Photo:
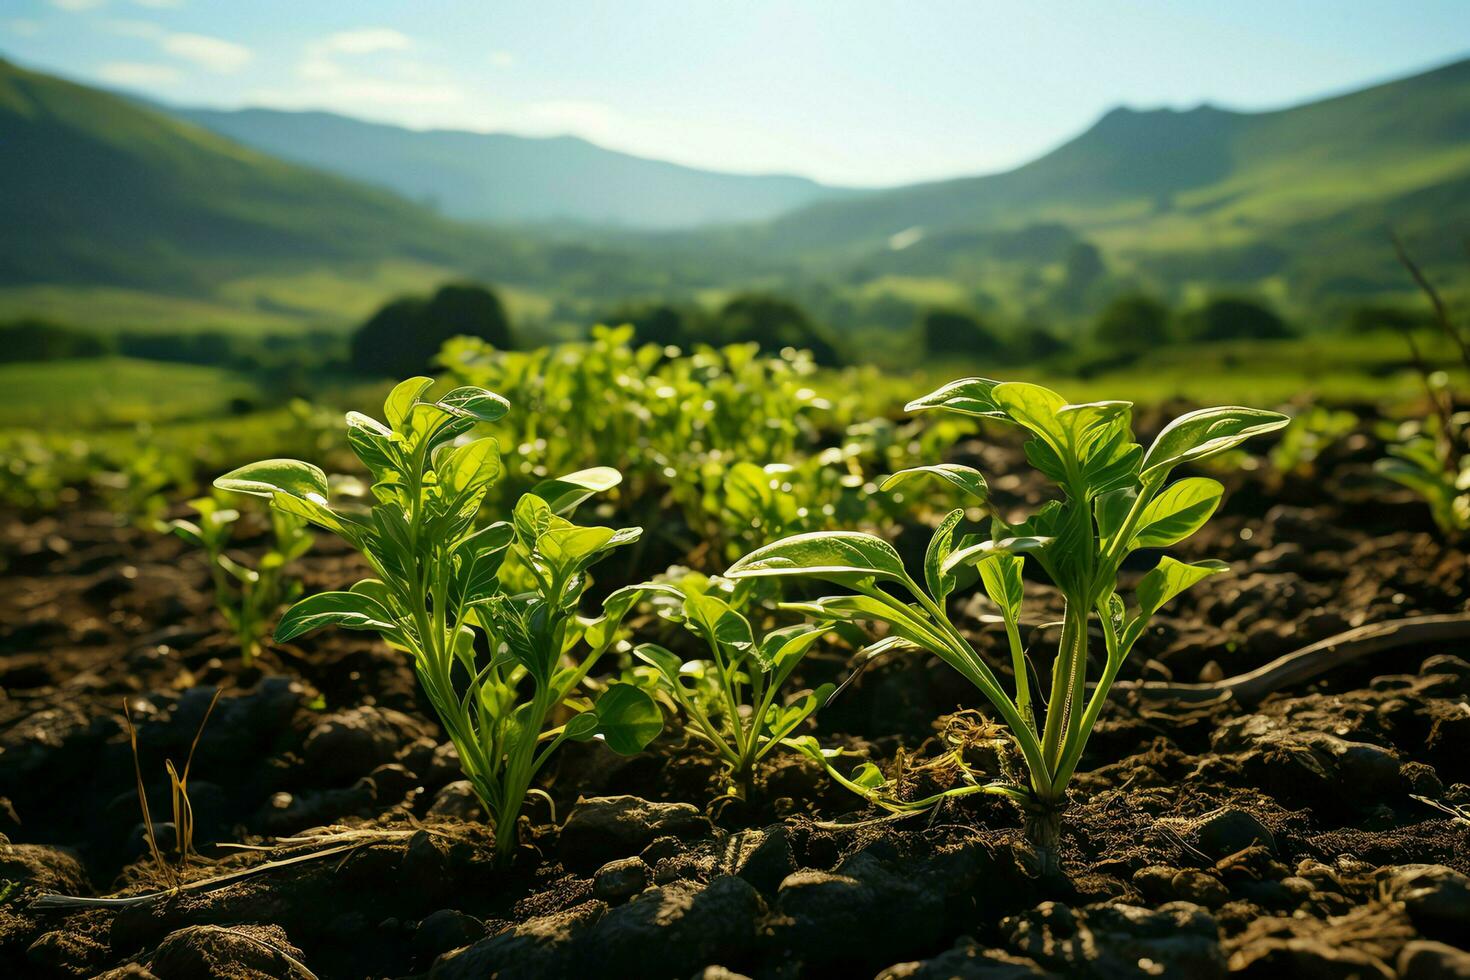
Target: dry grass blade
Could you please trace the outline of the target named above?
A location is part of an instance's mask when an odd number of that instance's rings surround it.
[[[126,698],[123,698],[123,709],[126,726],[128,732],[134,765],[137,791],[144,823],[145,837],[152,857],[162,879],[172,888],[178,887],[178,878],[171,866],[164,859],[158,846],[156,834],[147,798],[145,783],[142,775],[136,728],[132,720],[130,711]]]
[[[138,895],[106,897],[78,897],[49,893],[37,896],[29,907],[36,910],[54,910],[84,908],[121,908],[146,904],[181,893],[206,893],[257,875],[311,861],[348,853],[374,843],[406,839],[421,831],[417,830],[392,831],[348,830],[336,833],[277,839],[277,844],[286,847],[331,845],[319,850],[313,850],[216,876],[196,880],[167,889]],[[235,845],[242,849],[255,850],[259,848]]]

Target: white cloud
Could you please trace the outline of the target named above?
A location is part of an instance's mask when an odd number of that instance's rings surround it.
[[[159,25],[147,21],[119,19],[104,21],[101,26],[106,31],[118,36],[154,40],[162,38],[166,33]]]
[[[510,51],[492,51],[487,58],[492,66],[501,69],[508,69],[514,66],[516,60],[515,55]]]
[[[325,53],[337,53],[353,55],[362,55],[385,51],[406,50],[413,46],[413,40],[401,32],[390,28],[366,27],[340,32],[329,36],[312,46]]]
[[[109,62],[102,65],[96,73],[101,80],[112,84],[128,86],[167,85],[174,84],[181,80],[182,76],[178,69],[169,65],[153,63],[127,62]]]
[[[166,35],[160,43],[167,52],[196,64],[212,72],[224,74],[236,72],[245,66],[253,57],[251,50],[245,46],[219,38],[195,34],[180,33]]]
[[[6,22],[6,29],[11,33],[19,36],[28,37],[34,36],[40,33],[43,25],[38,21],[26,19],[15,19]]]
[[[77,12],[99,8],[105,4],[107,0],[50,0],[51,5],[64,11]]]
[[[322,108],[378,117],[388,107],[452,109],[462,111],[470,104],[466,91],[448,75],[444,67],[406,54],[419,46],[415,39],[399,31],[382,27],[363,27],[331,34],[307,44],[295,73],[310,85],[265,89],[250,93],[253,100],[284,108]]]

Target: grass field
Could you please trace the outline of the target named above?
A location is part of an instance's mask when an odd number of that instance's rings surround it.
[[[123,358],[94,359],[0,366],[0,387],[7,395],[0,407],[0,427],[28,427],[40,429],[94,428],[215,416],[228,412],[231,399],[252,397],[258,388],[249,377],[223,368],[163,363]]]

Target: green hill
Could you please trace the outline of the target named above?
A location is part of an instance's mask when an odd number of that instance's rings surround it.
[[[327,112],[292,112],[262,109],[226,110],[167,108],[168,112],[268,154],[388,188],[411,199],[429,202],[456,219],[508,223],[566,222],[643,229],[691,228],[701,225],[765,220],[818,200],[852,197],[859,192],[828,187],[806,178],[786,175],[741,175],[708,171],[612,151],[576,137],[531,138],[507,134],[443,130],[420,131],[363,121]]]
[[[447,267],[513,261],[515,250],[491,233],[454,224],[392,194],[272,158],[123,98],[0,62],[0,211],[0,285],[40,284],[118,287],[204,296],[228,279],[325,265],[344,266],[392,260]]]
[[[1432,262],[1457,260],[1470,206],[1470,59],[1353,93],[1279,111],[1246,114],[1203,105],[1190,111],[1114,109],[1080,136],[1027,165],[1005,173],[923,184],[805,208],[748,233],[748,239],[789,254],[863,260],[880,269],[899,252],[936,238],[952,241],[956,235],[1059,224],[1099,245],[1112,263],[1180,289],[1199,283],[1276,283],[1297,296],[1374,292],[1404,284],[1386,242],[1391,230],[1406,237]],[[942,274],[945,248],[931,249],[927,273]]]

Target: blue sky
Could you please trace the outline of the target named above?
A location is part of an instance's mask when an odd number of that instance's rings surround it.
[[[1243,0],[1206,2],[879,0],[657,0],[508,2],[268,0],[5,0],[0,6],[0,51],[26,65],[187,104],[321,108],[419,127],[441,126],[538,134],[574,133],[617,149],[704,167],[745,172],[796,172],[833,182],[872,185],[999,170],[1023,162],[1072,136],[1113,105],[1186,107],[1205,101],[1236,108],[1271,108],[1411,72],[1470,53],[1470,0]]]

